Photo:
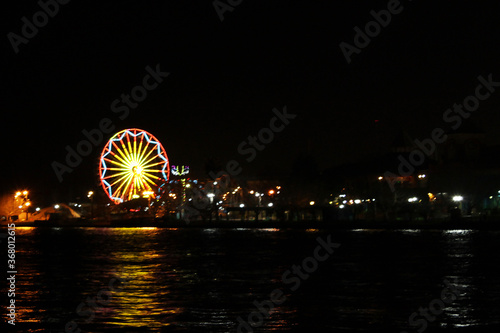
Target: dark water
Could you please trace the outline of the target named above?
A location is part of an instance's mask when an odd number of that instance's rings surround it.
[[[358,332],[371,331],[400,332],[404,330],[414,332],[423,326],[409,327],[409,316],[421,307],[426,308],[433,299],[439,299],[446,279],[452,282],[459,288],[461,298],[450,303],[428,325],[426,332],[440,331],[459,332],[498,332],[500,319],[500,232],[461,230],[444,231],[432,230],[362,230],[334,231],[322,230],[234,229],[79,228],[73,229],[49,228],[45,229],[17,228],[17,324],[14,330],[22,332],[63,332],[67,323],[73,320],[83,332],[236,332],[238,315],[245,319],[257,309],[252,302],[269,300],[271,290],[282,289],[287,299],[275,308],[261,326],[251,328],[256,332],[281,331],[304,332]],[[301,265],[303,259],[312,256],[318,244],[316,237],[328,237],[341,246],[297,285],[283,280],[282,275],[294,265]],[[85,305],[85,301],[94,299],[99,294],[104,304]],[[117,278],[128,280],[119,283]],[[3,285],[2,294],[7,295]]]

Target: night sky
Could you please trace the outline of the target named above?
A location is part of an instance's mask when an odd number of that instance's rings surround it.
[[[500,82],[499,4],[494,2],[458,1],[401,1],[402,9],[348,64],[339,46],[341,42],[353,44],[355,26],[362,28],[373,19],[369,11],[386,9],[388,1],[268,1],[243,1],[221,21],[211,1],[72,1],[59,7],[59,12],[15,53],[7,35],[10,31],[21,36],[22,16],[31,19],[40,8],[36,1],[11,1],[5,4],[2,13],[1,108],[2,112],[0,193],[27,188],[46,200],[68,200],[98,186],[97,166],[104,139],[60,184],[50,164],[54,161],[64,162],[67,145],[74,147],[84,138],[82,131],[97,128],[102,118],[110,118],[115,126],[115,131],[135,127],[149,131],[163,143],[172,164],[190,164],[193,177],[205,177],[205,166],[210,159],[221,165],[232,159],[240,160],[243,170],[242,177],[280,178],[289,176],[294,159],[306,155],[318,163],[320,170],[386,152],[401,129],[418,138],[427,138],[433,128],[443,126],[442,114],[445,110],[474,92],[478,76],[491,74]],[[273,108],[282,109],[298,116],[249,164],[238,152],[238,144],[269,124]],[[111,103],[142,83],[146,66],[155,67],[171,74],[122,120],[111,109]],[[500,91],[485,100],[471,118],[487,135],[492,144],[500,144]]]

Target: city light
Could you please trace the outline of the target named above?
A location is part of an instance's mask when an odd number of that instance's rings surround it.
[[[273,205],[273,203],[268,203],[268,207],[272,207]]]
[[[411,197],[413,198],[408,198],[408,202],[414,202],[418,201],[418,198],[416,197]]]
[[[207,197],[212,198],[216,195],[213,193],[209,193],[208,192]]]
[[[35,209],[38,213],[40,211],[40,207],[38,207]]]
[[[24,192],[23,190],[23,194],[25,197],[28,193],[29,192],[25,190]]]
[[[360,204],[361,202],[361,200],[359,199],[355,199],[354,202],[356,204]]]
[[[60,207],[57,203],[54,207],[55,209],[59,209]]]
[[[270,195],[272,195],[276,192],[275,191],[271,189],[271,190],[268,191],[269,196]]]
[[[421,174],[417,176],[419,177],[418,178],[422,179],[426,177],[426,175],[425,174]]]
[[[246,206],[244,204],[240,204],[239,206],[240,208],[244,208]]]
[[[459,202],[463,201],[463,196],[457,195],[458,196],[453,196],[452,199],[454,202]]]
[[[342,204],[338,206],[340,207],[338,208],[342,209],[346,206],[343,204]]]
[[[308,203],[312,206],[315,205],[315,201],[311,201]]]
[[[379,176],[378,178],[379,182],[381,180],[383,180],[383,176]]]

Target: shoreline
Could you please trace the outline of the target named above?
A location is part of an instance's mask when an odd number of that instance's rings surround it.
[[[139,219],[105,221],[99,220],[85,220],[81,219],[75,220],[45,221],[23,222],[2,222],[1,227],[6,228],[8,224],[14,223],[16,227],[29,227],[44,228],[51,227],[74,228],[86,227],[101,228],[122,228],[126,227],[133,228],[144,227],[167,228],[248,228],[261,229],[266,228],[289,229],[329,229],[333,230],[337,229],[341,230],[358,229],[391,229],[395,230],[402,229],[433,229],[440,230],[463,229],[488,230],[500,230],[500,220],[484,220],[462,219],[454,221],[449,220],[433,220],[425,221],[421,220],[413,221],[369,221],[363,220],[341,221],[281,221],[277,220],[263,221],[227,221],[223,220],[201,221],[167,220],[147,218],[137,218]]]

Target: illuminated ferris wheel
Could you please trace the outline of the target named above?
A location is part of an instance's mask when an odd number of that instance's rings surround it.
[[[162,191],[164,184],[168,181],[169,173],[169,161],[166,152],[158,139],[146,131],[134,128],[123,130],[115,134],[106,144],[100,157],[99,170],[101,184],[110,199],[117,204],[137,198],[142,197],[152,197],[159,196]]]

